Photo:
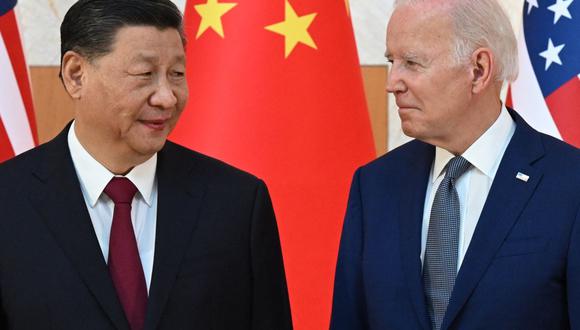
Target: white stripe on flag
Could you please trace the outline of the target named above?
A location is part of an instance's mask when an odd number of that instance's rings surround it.
[[[519,57],[519,66],[520,72],[517,80],[511,84],[511,92],[513,105],[516,111],[533,127],[537,130],[546,134],[551,135],[559,139],[562,139],[547,106],[536,77],[530,60],[530,56],[538,55],[534,54],[529,55],[525,41],[523,27],[521,27],[518,43]]]
[[[34,147],[34,142],[25,108],[12,65],[6,49],[4,41],[0,33],[0,68],[2,73],[0,76],[0,91],[2,91],[2,97],[0,97],[0,116],[14,151],[16,155],[26,151]]]

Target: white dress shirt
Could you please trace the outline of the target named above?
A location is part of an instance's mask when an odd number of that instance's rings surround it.
[[[91,221],[105,261],[108,262],[109,241],[113,215],[114,203],[103,191],[108,183],[115,175],[92,157],[80,143],[75,132],[75,124],[74,121],[68,133],[68,142],[71,155]],[[157,207],[157,185],[155,177],[157,161],[157,153],[147,161],[135,167],[125,176],[139,189],[132,202],[131,217],[147,287],[149,291],[153,266],[154,254]]]
[[[472,165],[456,182],[456,188],[460,202],[460,224],[458,258],[457,266],[459,270],[470,243],[481,213],[501,160],[510,141],[515,131],[515,123],[504,106],[499,116],[491,127],[481,136],[461,155]],[[446,170],[445,166],[455,155],[442,148],[436,147],[436,153],[427,188],[423,214],[421,260],[423,262],[425,251],[431,210],[436,191],[444,177]]]

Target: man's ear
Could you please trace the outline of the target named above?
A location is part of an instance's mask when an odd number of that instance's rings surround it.
[[[84,57],[78,53],[73,51],[67,51],[63,56],[61,68],[61,76],[65,87],[69,95],[74,99],[80,99],[83,85],[85,81],[85,76],[88,63]]]
[[[473,52],[471,57],[472,83],[472,92],[476,94],[484,90],[491,84],[494,82],[495,59],[493,54],[489,48],[479,48]]]

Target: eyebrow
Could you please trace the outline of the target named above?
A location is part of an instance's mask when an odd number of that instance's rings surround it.
[[[402,58],[406,60],[410,60],[414,61],[423,60],[423,57],[422,57],[415,53],[411,52],[408,52],[403,54]]]
[[[402,57],[403,59],[408,60],[418,61],[419,60],[424,60],[424,57],[421,56],[413,52],[407,52],[402,55]],[[388,50],[384,53],[385,58],[389,59],[392,58],[392,54],[389,53]]]
[[[159,58],[159,56],[155,55],[149,55],[141,53],[134,56],[132,60],[135,61],[153,62],[157,62]],[[178,62],[185,62],[186,60],[184,55],[178,55],[174,57],[174,60]]]

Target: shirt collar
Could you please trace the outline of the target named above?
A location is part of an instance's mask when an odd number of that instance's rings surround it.
[[[87,200],[90,206],[94,207],[106,186],[115,175],[91,156],[81,144],[76,135],[74,120],[68,132],[68,143],[71,156],[81,185],[86,195]],[[151,195],[155,179],[155,175],[157,162],[157,154],[155,154],[143,163],[134,167],[125,177],[131,181],[137,188],[147,205],[151,207]]]
[[[506,146],[515,131],[515,123],[509,114],[506,107],[502,105],[502,109],[499,116],[496,121],[461,155],[476,168],[489,178],[494,177],[505,149],[501,146]],[[454,156],[451,152],[436,146],[436,153],[433,168],[432,183],[441,175],[442,175],[446,165]]]

